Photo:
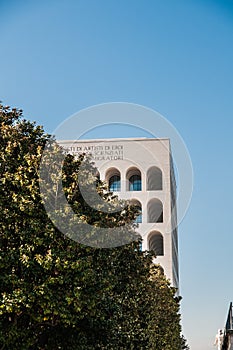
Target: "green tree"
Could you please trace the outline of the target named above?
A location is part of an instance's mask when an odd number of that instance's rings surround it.
[[[181,349],[184,350],[190,350],[190,348],[187,342],[187,341],[183,335],[181,341],[182,345],[181,343]]]
[[[21,110],[13,109],[0,105],[0,239],[0,292],[1,296],[0,313],[0,349],[11,350],[42,349],[136,349],[177,350],[181,348],[179,305],[174,289],[170,287],[160,269],[152,265],[153,253],[141,252],[139,239],[114,249],[91,248],[75,241],[75,231],[72,238],[61,233],[54,225],[47,214],[42,201],[39,185],[39,168],[45,144],[51,141],[51,151],[62,157],[62,152],[41,127],[23,119]],[[76,159],[70,155],[66,155],[62,175],[62,186],[67,200],[80,220],[91,225],[92,229],[88,238],[93,244],[100,238],[95,235],[99,227],[113,228],[118,227],[127,238],[135,238],[135,227],[132,223],[138,213],[137,209],[122,202],[120,209],[115,213],[108,213],[92,209],[85,201],[77,184],[80,167],[85,157],[86,183],[95,176],[96,170],[92,163],[83,155]],[[45,175],[55,187],[51,186],[47,194],[54,211],[60,211],[56,185],[57,163],[50,166]],[[102,182],[96,179],[98,193],[105,202],[115,206],[119,203]],[[115,237],[110,237],[113,245]]]
[[[151,276],[150,278],[151,282],[150,287],[150,295],[148,305],[151,309],[151,315],[148,322],[149,330],[149,349],[164,349],[169,350],[180,349],[181,345],[180,337],[178,335],[181,331],[180,321],[179,306],[180,297],[177,297],[175,288],[171,287],[169,283],[165,277],[162,269],[156,266],[152,266]]]

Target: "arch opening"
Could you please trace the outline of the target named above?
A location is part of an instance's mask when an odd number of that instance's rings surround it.
[[[130,200],[130,205],[133,205],[138,210],[139,214],[137,216],[135,220],[135,223],[142,223],[142,207],[141,202],[135,199],[131,199],[133,200]]]
[[[148,204],[147,207],[148,219],[148,223],[162,223],[163,221],[163,206],[162,202],[158,199],[151,199]]]
[[[162,234],[158,231],[153,231],[149,234],[148,239],[148,244],[149,250],[155,251],[154,252],[157,257],[158,256],[164,256],[164,243]]]
[[[109,191],[113,192],[117,192],[121,191],[121,177],[120,172],[118,169],[114,168],[111,168],[107,170],[105,178],[108,184]]]
[[[137,168],[136,169],[135,167],[128,170],[126,175],[127,183],[127,190],[130,191],[141,191],[142,189],[141,175],[141,171]]]
[[[162,190],[163,188],[163,180],[162,173],[161,169],[155,166],[149,168],[147,172],[147,190],[153,191],[158,190]]]

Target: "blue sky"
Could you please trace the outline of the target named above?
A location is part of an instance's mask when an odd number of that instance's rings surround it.
[[[233,233],[231,220],[233,208],[233,169],[232,160],[233,140],[232,136],[233,124],[233,1],[201,0],[117,0],[82,0],[54,1],[0,0],[0,34],[1,38],[0,75],[0,99],[6,104],[22,108],[27,118],[43,125],[47,132],[51,132],[65,119],[81,109],[100,103],[119,101],[140,104],[156,110],[168,119],[183,137],[191,156],[194,172],[194,192],[189,210],[179,229],[180,245],[180,269],[183,328],[192,350],[214,349],[213,344],[216,330],[224,326],[229,302],[233,300],[233,280],[231,276]],[[105,127],[92,132],[92,137],[130,136],[143,136],[137,129]]]

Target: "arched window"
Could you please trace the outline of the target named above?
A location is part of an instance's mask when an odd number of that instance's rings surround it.
[[[109,182],[109,190],[113,192],[118,191],[120,191],[121,188],[120,177],[119,175],[114,175],[110,177]]]
[[[141,191],[141,176],[139,175],[132,175],[129,179],[129,190],[132,191]]]
[[[164,246],[163,237],[161,233],[157,231],[153,231],[149,234],[148,239],[148,244],[149,250],[153,250],[155,252],[156,256],[163,256],[164,254]]]
[[[135,222],[138,223],[142,223],[142,211],[141,206],[136,206],[137,210],[140,212],[138,216],[136,218]]]
[[[114,192],[121,191],[121,178],[119,170],[115,168],[109,168],[106,173],[105,178],[108,184],[109,190],[109,191]]]
[[[132,168],[128,170],[126,176],[128,184],[128,190],[131,191],[141,191],[142,187],[141,180],[141,173],[139,169],[135,168]]]
[[[154,166],[150,168],[147,173],[147,190],[162,190],[163,187],[162,182],[162,171],[157,167]]]
[[[147,207],[148,223],[159,223],[163,222],[163,206],[162,202],[158,199],[151,199],[148,204]]]
[[[135,221],[135,223],[142,223],[142,207],[141,203],[137,200],[134,199],[130,201],[130,204],[134,206],[138,210],[139,214],[136,218]]]

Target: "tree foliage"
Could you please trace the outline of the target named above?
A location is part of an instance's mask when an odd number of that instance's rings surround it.
[[[8,350],[45,349],[83,350],[90,349],[136,349],[179,350],[182,344],[179,309],[179,300],[158,266],[152,265],[153,253],[140,251],[140,241],[135,240],[131,243],[114,249],[98,249],[83,245],[61,233],[50,220],[43,205],[39,187],[39,168],[44,146],[51,139],[40,126],[23,119],[21,110],[13,109],[0,105],[0,239],[0,293],[1,297],[0,312],[0,349]],[[62,185],[68,201],[77,215],[83,220],[93,226],[93,236],[95,240],[95,227],[102,226],[110,228],[116,226],[123,227],[126,234],[135,235],[135,227],[133,223],[138,211],[130,206],[122,206],[121,210],[114,214],[93,210],[87,205],[77,185],[77,178],[81,161],[85,156],[75,159],[71,155],[67,155],[63,166]],[[107,191],[105,184],[97,179],[97,190],[102,199],[116,206],[116,198]],[[91,162],[85,159],[89,173],[95,174],[96,170]],[[52,178],[56,169],[55,163],[46,175]],[[55,203],[55,192],[51,189],[51,201]]]

